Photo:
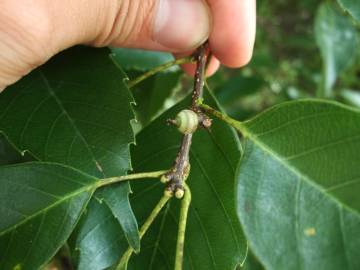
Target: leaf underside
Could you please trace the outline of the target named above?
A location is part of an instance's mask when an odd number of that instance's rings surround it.
[[[360,199],[358,195],[360,190],[360,173],[359,169],[360,151],[360,112],[331,102],[307,101],[298,101],[279,105],[244,124],[247,136],[245,143],[245,153],[237,173],[237,191],[238,213],[250,246],[267,269],[360,269],[360,251]]]

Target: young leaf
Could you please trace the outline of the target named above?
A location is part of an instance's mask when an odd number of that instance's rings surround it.
[[[315,25],[315,35],[317,43],[320,49],[324,64],[323,81],[323,87],[321,96],[328,97],[332,97],[332,89],[337,79],[338,75],[346,69],[352,62],[358,50],[358,34],[350,19],[339,12],[334,4],[328,3],[324,3],[319,6],[316,18]]]
[[[359,23],[360,21],[360,2],[356,0],[338,0],[339,3],[341,7],[352,15],[354,19],[356,19]]]
[[[245,153],[237,173],[237,193],[238,213],[251,248],[267,269],[330,269],[360,269],[360,251],[360,173],[359,169],[360,151],[360,112],[336,103],[305,100],[287,103],[277,106],[242,124],[240,128],[245,136]]]
[[[0,269],[41,269],[47,262],[66,241],[73,229],[96,187],[96,179],[71,168],[60,165],[47,163],[25,163],[19,165],[4,167],[0,167],[0,199],[1,203],[0,210]]]
[[[232,129],[220,122],[215,120],[210,131],[201,130],[195,134],[190,157],[191,173],[187,182],[192,191],[192,198],[186,232],[184,269],[219,269],[233,269],[244,260],[246,249],[246,243],[236,216],[233,193],[234,185],[233,178],[236,165],[240,156],[239,143],[236,135]],[[177,153],[181,139],[181,135],[176,128],[166,125],[166,119],[173,118],[182,109],[190,104],[190,100],[186,99],[153,122],[138,135],[137,144],[133,152],[133,158],[136,170],[141,171],[150,169],[170,168]],[[140,254],[131,258],[129,264],[129,269],[173,269],[179,213],[180,201],[174,199],[157,218],[143,240]],[[161,196],[165,187],[160,183],[136,182],[134,186],[134,195],[130,200],[141,225],[145,220]],[[209,102],[214,103],[213,97],[206,97]]]
[[[0,96],[0,129],[15,146],[21,151],[28,151],[39,160],[55,162],[68,165],[94,176],[102,178],[106,177],[124,175],[131,168],[129,148],[129,144],[134,142],[134,136],[130,123],[134,117],[131,107],[132,98],[124,81],[127,77],[113,62],[110,58],[108,49],[94,49],[83,47],[75,47],[56,56],[43,66],[35,70],[14,85],[5,90]],[[128,213],[125,219],[132,219],[132,229],[126,232],[128,239],[138,239],[133,243],[137,249],[139,244],[138,234],[132,233],[137,231],[136,221],[129,204],[117,203],[110,198],[111,202],[102,207],[109,207],[116,212],[120,210]],[[103,193],[105,202],[110,197],[119,194],[129,194],[130,188],[128,182],[115,187],[108,187],[109,191]]]

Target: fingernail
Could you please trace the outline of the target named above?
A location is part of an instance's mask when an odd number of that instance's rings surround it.
[[[159,0],[157,10],[155,17],[153,39],[163,46],[175,51],[184,51],[192,49],[203,43],[209,36],[211,25],[211,17],[209,9],[205,1],[203,0]]]

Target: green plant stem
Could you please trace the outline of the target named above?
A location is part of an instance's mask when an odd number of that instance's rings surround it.
[[[163,170],[161,171],[149,172],[132,174],[123,176],[114,177],[103,179],[102,179],[97,183],[97,187],[101,187],[114,184],[116,183],[125,181],[142,179],[147,178],[160,178],[160,177],[168,172],[168,170]]]
[[[242,122],[239,121],[234,119],[223,113],[214,109],[208,105],[200,102],[199,101],[198,106],[201,108],[206,112],[214,116],[230,125],[243,134],[243,135],[247,133],[246,130],[246,129]]]
[[[128,87],[131,88],[148,78],[154,75],[159,72],[163,71],[175,65],[179,65],[193,62],[194,60],[192,56],[185,57],[181,58],[175,60],[156,67],[152,69],[138,77],[128,82]]]
[[[165,193],[160,200],[144,223],[139,232],[140,240],[143,237],[160,212],[167,203],[171,197],[169,194]],[[127,265],[129,260],[131,256],[134,251],[130,246],[123,255],[120,260],[116,268],[116,270],[123,270],[127,269]]]
[[[184,196],[182,200],[181,205],[179,223],[177,242],[176,249],[175,261],[175,265],[174,270],[182,270],[183,264],[184,251],[185,239],[186,225],[187,223],[188,213],[191,201],[191,192],[189,187],[185,184],[184,186],[185,190]]]

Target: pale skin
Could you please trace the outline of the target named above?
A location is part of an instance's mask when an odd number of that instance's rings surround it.
[[[198,46],[208,38],[213,56],[208,73],[213,74],[221,64],[230,67],[240,67],[248,63],[251,58],[255,36],[256,7],[255,0],[80,0],[0,0],[0,91],[12,84],[59,52],[77,44],[83,44],[98,47],[110,46],[146,49],[171,52],[177,57],[191,53]],[[187,73],[192,73],[194,67],[189,64],[183,67]]]

